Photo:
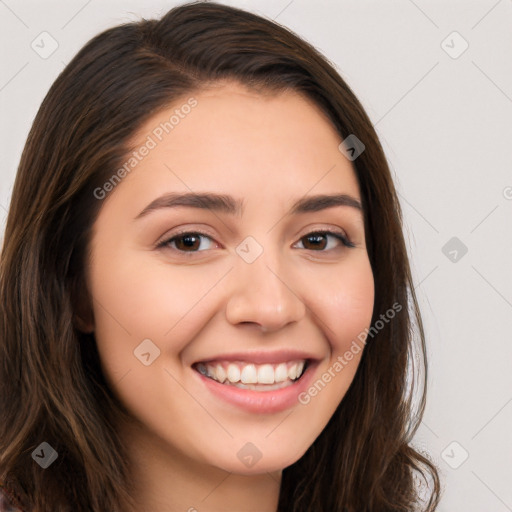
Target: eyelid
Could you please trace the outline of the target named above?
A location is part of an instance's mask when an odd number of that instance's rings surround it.
[[[177,231],[165,236],[160,241],[156,243],[155,249],[168,249],[173,252],[185,257],[193,257],[197,254],[206,251],[184,251],[169,247],[169,243],[182,235],[188,234],[197,235],[208,238],[218,246],[222,246],[208,230],[189,228],[182,228]],[[345,231],[340,228],[326,227],[309,228],[303,235],[302,234],[294,244],[294,246],[306,237],[315,234],[321,234],[337,238],[341,243],[341,247],[327,250],[321,250],[303,249],[315,253],[324,253],[328,254],[341,249],[347,249],[356,247]]]
[[[211,239],[216,243],[220,245],[215,239],[216,235],[206,229],[202,228],[198,229],[192,228],[180,228],[174,232],[172,230],[170,234],[164,235],[155,245],[155,247],[158,247],[181,235],[188,234],[196,234],[207,237]]]
[[[159,242],[158,241],[154,249],[166,250],[170,251],[175,254],[177,253],[179,256],[187,258],[192,258],[196,255],[206,251],[205,250],[197,251],[184,251],[177,249],[173,248],[169,246],[171,242],[183,235],[189,234],[207,238],[211,240],[212,244],[222,247],[220,243],[216,241],[214,237],[208,233],[200,230],[186,229],[171,234],[165,237]]]
[[[337,238],[342,242],[344,246],[349,247],[355,247],[355,244],[351,240],[346,231],[340,228],[336,227],[327,227],[319,227],[307,228],[306,232],[300,236],[299,235],[298,241],[307,236],[314,234],[325,234],[333,236]],[[313,251],[316,252],[331,252],[329,251]]]

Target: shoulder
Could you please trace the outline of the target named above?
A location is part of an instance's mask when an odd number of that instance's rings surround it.
[[[24,512],[22,509],[17,507],[16,504],[17,502],[15,497],[4,487],[4,483],[0,481],[0,512]]]

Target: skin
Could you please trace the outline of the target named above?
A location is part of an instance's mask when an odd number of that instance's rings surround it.
[[[257,93],[233,82],[223,82],[193,95],[199,104],[110,192],[93,227],[91,257],[87,269],[87,282],[92,298],[93,321],[86,327],[94,331],[105,375],[116,396],[133,415],[133,423],[118,426],[120,434],[130,447],[131,462],[139,485],[133,492],[140,506],[138,510],[208,512],[226,510],[269,512],[276,511],[282,470],[299,459],[319,435],[347,391],[360,361],[361,351],[306,405],[299,403],[280,413],[254,414],[211,395],[190,365],[208,356],[236,351],[302,349],[315,354],[320,360],[312,383],[318,379],[348,350],[353,340],[370,324],[374,299],[374,282],[366,248],[362,212],[348,206],[338,206],[320,211],[289,215],[291,204],[305,195],[343,193],[361,199],[352,163],[337,149],[342,139],[322,112],[310,101],[293,90],[273,95]],[[165,192],[194,192],[225,193],[244,200],[243,216],[186,207],[160,209],[133,220],[152,201]],[[156,243],[174,236],[178,228],[206,231],[210,237],[199,238],[194,254],[188,259],[182,241],[156,250]],[[343,231],[356,247],[347,247],[330,235],[316,249],[305,235],[328,227]],[[148,121],[134,137],[137,148],[186,98]],[[263,247],[263,253],[249,265],[235,249],[249,235]],[[161,354],[147,367],[133,355],[143,339],[151,339]],[[257,447],[262,457],[253,467],[246,467],[236,454],[249,441]]]

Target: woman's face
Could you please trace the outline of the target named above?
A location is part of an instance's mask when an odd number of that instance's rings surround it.
[[[111,388],[135,420],[133,446],[144,444],[147,456],[179,461],[181,469],[209,465],[234,473],[249,474],[280,470],[298,460],[321,432],[345,394],[355,374],[361,356],[352,343],[371,322],[374,298],[374,282],[366,248],[360,192],[352,165],[338,148],[341,138],[317,106],[294,91],[266,97],[228,82],[190,96],[155,116],[136,134],[136,155],[127,155],[125,175],[104,202],[94,227],[87,282],[93,298],[94,332],[105,376]],[[340,201],[319,198],[324,196],[343,196]]]

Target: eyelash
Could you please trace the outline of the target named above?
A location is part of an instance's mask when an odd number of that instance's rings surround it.
[[[199,231],[182,231],[175,234],[171,237],[157,244],[157,249],[167,248],[187,256],[184,257],[193,257],[194,255],[204,251],[184,251],[172,248],[169,245],[177,239],[186,235],[198,235],[214,240],[209,234]],[[352,248],[356,246],[341,232],[335,230],[323,229],[325,230],[313,231],[301,237],[301,240],[313,235],[330,235],[342,242],[343,246],[350,248]],[[322,250],[317,251],[309,249],[313,252],[328,252],[330,251]]]

